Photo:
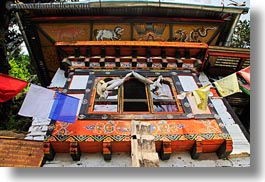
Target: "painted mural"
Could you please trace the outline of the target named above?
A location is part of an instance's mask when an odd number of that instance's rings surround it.
[[[184,42],[207,42],[209,39],[213,34],[217,28],[216,26],[206,26],[208,27],[202,26],[204,25],[193,27],[195,26],[186,26],[185,29],[182,27],[177,26],[179,25],[175,25],[173,28],[173,41]]]
[[[59,61],[57,55],[57,50],[55,50],[53,46],[55,42],[64,42],[87,41],[118,41],[120,40],[125,41],[129,40],[148,41],[160,41],[191,42],[203,42],[209,43],[209,45],[215,44],[219,34],[214,33],[219,29],[217,23],[207,24],[206,25],[202,23],[198,24],[174,23],[176,24],[162,23],[127,23],[129,22],[121,23],[118,22],[114,23],[106,22],[108,23],[101,23],[89,22],[87,23],[75,23],[71,24],[67,23],[60,23],[48,24],[44,23],[37,25],[38,29],[39,37],[41,41],[43,55],[49,64],[47,66],[50,72],[51,76],[55,73],[56,69],[59,65]],[[211,43],[207,42],[212,39]],[[214,39],[213,36],[217,36]],[[123,62],[120,64],[124,64]]]
[[[39,28],[47,34],[52,40],[57,41],[78,41],[89,40],[90,38],[90,24],[86,23],[71,24],[65,23],[59,23],[55,24],[43,24],[39,25]]]
[[[218,29],[218,25],[214,24],[205,25],[201,24],[188,24],[178,23],[174,24],[164,23],[111,23],[77,23],[73,24],[59,23],[51,25],[49,24],[42,24],[38,27],[52,40],[56,42],[59,41],[67,41],[71,42],[76,41],[104,41],[108,40],[112,41],[123,40],[154,41],[166,41],[189,42],[206,42],[211,39],[214,34]]]
[[[178,42],[184,42],[188,41],[188,35],[186,31],[182,29],[177,30],[175,32],[175,36],[174,40]]]
[[[200,38],[207,37],[209,29],[210,30],[214,30],[217,28],[215,27],[206,27],[206,28],[203,26],[201,26],[201,27],[193,29],[190,33],[190,42],[201,42]]]
[[[169,28],[167,24],[160,24],[146,23],[144,24],[134,24],[134,39],[140,41],[167,41],[169,37],[169,33],[168,33]]]
[[[121,37],[124,30],[121,26],[116,26],[113,30],[103,29],[98,29],[100,30],[96,29],[94,31],[94,35],[97,41],[102,40],[100,41],[107,40],[121,40]]]
[[[161,140],[161,136],[165,136],[166,134],[167,139],[165,140],[190,140],[199,139],[203,140],[208,139],[222,139],[228,137],[230,137],[222,133],[221,126],[214,120],[209,120],[173,120],[149,121],[151,124],[151,132],[155,137],[156,140]],[[106,135],[115,137],[122,136],[131,136],[131,121],[117,121],[109,120],[107,121],[77,121],[76,123],[72,124],[61,122],[57,122],[54,128],[52,135],[55,136],[60,137],[59,141],[62,141],[70,137],[70,135],[75,135],[75,137],[83,136],[87,139],[91,137],[98,137],[102,136],[102,139],[106,138]],[[120,138],[123,140],[115,140],[118,141],[128,141],[128,139]],[[50,142],[54,139],[50,138]],[[102,141],[94,139],[94,141]],[[167,135],[169,133],[170,131],[170,135]]]
[[[130,40],[130,24],[126,23],[95,23],[91,26],[93,26],[93,34],[91,40],[102,41],[111,40],[109,41],[126,40]]]

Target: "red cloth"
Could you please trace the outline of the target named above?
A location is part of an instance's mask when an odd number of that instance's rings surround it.
[[[247,67],[239,71],[238,70],[238,74],[242,76],[246,81],[249,85],[250,83],[250,69],[251,71],[250,66]]]
[[[0,102],[5,102],[9,100],[15,96],[20,92],[27,86],[28,82],[3,74],[0,73]]]

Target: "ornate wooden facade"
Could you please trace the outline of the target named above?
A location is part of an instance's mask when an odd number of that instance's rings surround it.
[[[198,6],[173,3],[165,3],[157,2],[149,3],[129,1],[121,3],[94,2],[86,3],[42,3],[35,5],[30,3],[20,4],[11,4],[9,8],[17,11],[17,17],[20,23],[24,25],[23,32],[43,85],[48,86],[58,67],[64,70],[67,81],[63,88],[56,88],[64,93],[80,98],[79,112],[76,121],[72,124],[56,121],[51,122],[44,145],[44,152],[47,159],[52,160],[56,152],[63,153],[70,153],[74,160],[79,160],[82,152],[102,152],[105,160],[111,160],[111,152],[130,152],[132,138],[137,137],[131,134],[131,121],[150,122],[150,130],[154,137],[157,152],[159,152],[161,160],[169,159],[171,153],[175,151],[190,151],[192,158],[199,158],[200,153],[215,152],[221,158],[227,157],[232,150],[232,140],[210,99],[206,111],[197,110],[193,96],[182,99],[177,98],[180,93],[202,86],[197,76],[199,71],[208,71],[214,73],[220,56],[224,59],[234,57],[240,61],[236,63],[236,70],[249,65],[249,52],[242,51],[234,55],[237,50],[230,48],[219,49],[216,45],[225,45],[229,40],[229,35],[232,28],[240,14],[249,11],[245,8],[234,8],[206,6],[202,9]],[[121,80],[126,77],[128,78],[116,87],[103,94],[98,91],[98,84],[117,80]],[[151,85],[159,79],[162,79],[161,83],[164,90],[155,93]],[[218,97],[216,90],[212,89],[213,97]],[[167,95],[161,97],[160,93]]]

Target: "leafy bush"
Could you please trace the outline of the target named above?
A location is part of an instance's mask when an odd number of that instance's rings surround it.
[[[232,39],[231,47],[244,48],[250,48],[250,21],[248,20],[243,20],[245,21],[240,20],[237,25],[234,32]]]

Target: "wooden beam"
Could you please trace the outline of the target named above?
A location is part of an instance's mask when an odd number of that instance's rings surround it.
[[[141,140],[140,138],[141,143],[141,147],[142,151],[141,150],[142,156],[142,163],[143,167],[159,167],[159,160],[158,153],[156,151],[154,139],[154,136],[149,134],[145,135],[141,135]]]
[[[141,163],[140,165],[141,160],[140,159],[142,158],[140,150],[140,145],[138,143],[138,139],[136,138],[132,138],[131,141],[131,153],[132,163],[132,167],[141,167]]]
[[[140,122],[135,120],[132,120],[131,123],[131,153],[132,163],[132,167],[141,167],[141,158],[142,160],[141,152],[141,148],[138,142],[139,138],[140,138],[138,133],[140,125]]]
[[[195,141],[195,142],[190,152],[192,159],[199,159],[200,155],[202,152],[202,146],[201,141]]]
[[[142,46],[151,47],[167,47],[182,48],[186,48],[199,49],[208,48],[208,45],[204,43],[200,43],[182,42],[169,42],[151,41],[77,41],[73,42],[57,42],[56,41],[55,46],[69,46],[73,47],[78,46],[76,47],[85,46],[127,46],[138,47]]]
[[[69,148],[70,154],[74,162],[75,161],[80,161],[81,153],[78,142],[70,142],[70,144]]]
[[[209,53],[209,56],[213,56],[228,57],[243,58],[250,59],[250,54],[248,53],[244,53],[232,52],[218,51],[214,52],[212,51],[207,52]]]
[[[136,22],[140,21],[145,22],[148,20],[148,21],[152,21],[155,19],[156,21],[160,21],[164,23],[167,22],[206,22],[223,23],[224,21],[225,20],[216,19],[212,19],[192,18],[186,18],[166,17],[151,17],[143,16],[145,17],[125,16],[67,16],[61,17],[63,16],[54,16],[52,17],[37,17],[31,18],[31,21],[38,22],[57,22],[74,21],[78,20],[80,22],[89,22],[87,21],[97,22],[102,20],[107,21],[112,21],[110,22],[116,21],[114,22],[129,21],[136,21]]]
[[[161,149],[159,155],[160,153],[160,159],[163,160],[169,160],[170,157],[172,152],[171,143],[171,141],[163,141],[162,144]]]
[[[217,155],[220,159],[228,157],[231,152],[232,152],[233,148],[233,144],[232,139],[227,139],[229,140],[225,140],[218,150],[216,152]]]
[[[159,159],[158,154],[156,151],[154,137],[151,132],[151,124],[148,122],[141,122],[133,120],[131,123],[131,132],[132,136],[131,143],[131,151],[132,163],[132,167],[159,167]]]
[[[103,156],[105,161],[107,161],[111,160],[112,154],[112,149],[111,142],[105,142],[104,140],[103,145]]]
[[[43,142],[43,148],[44,156],[45,160],[52,161],[54,158],[56,153],[55,152],[50,142]]]

